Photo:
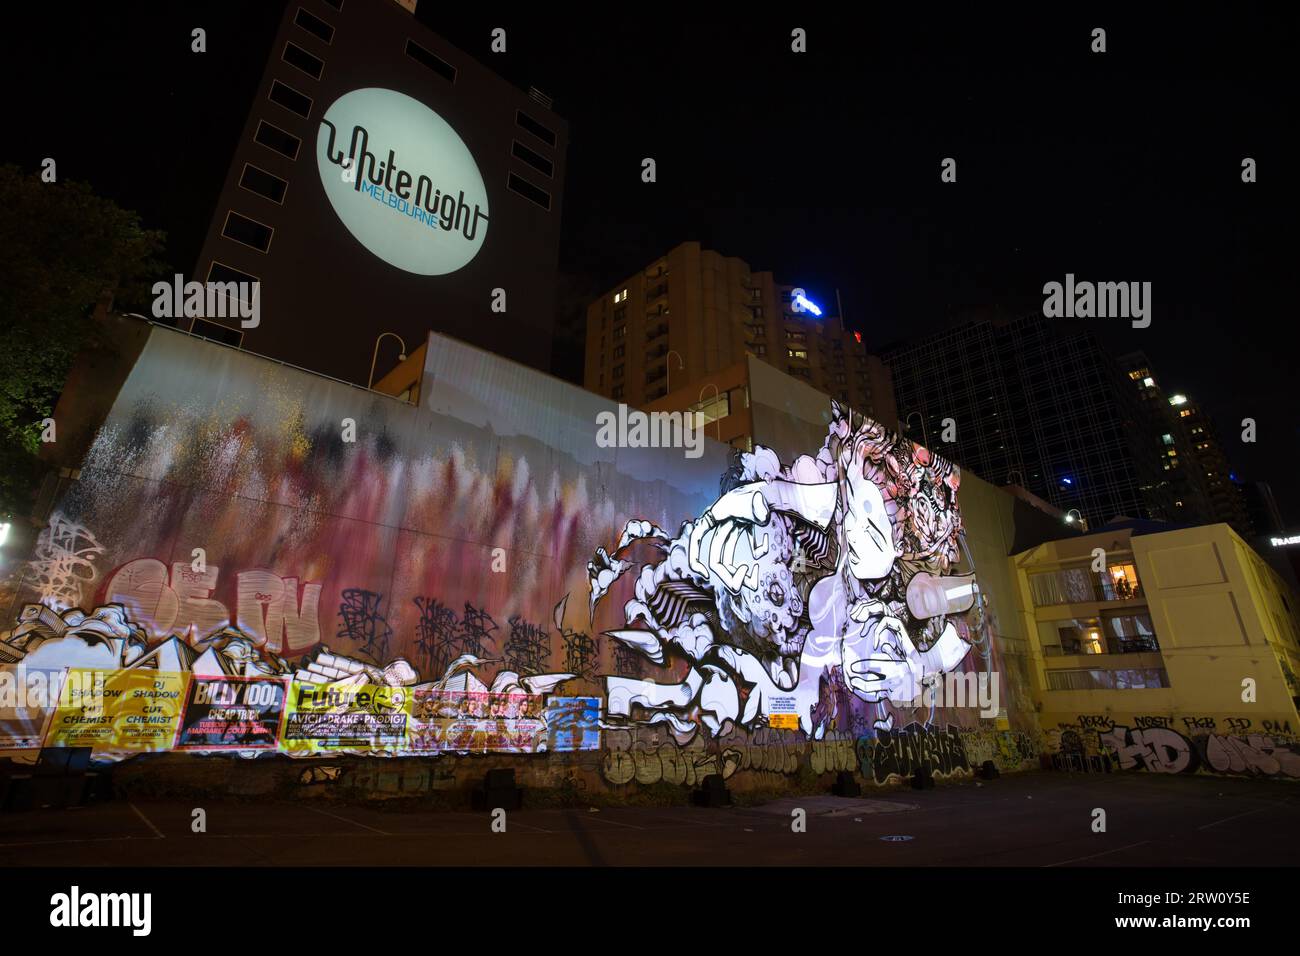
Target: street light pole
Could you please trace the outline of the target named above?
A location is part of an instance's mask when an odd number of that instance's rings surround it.
[[[671,365],[670,360],[672,355],[677,355],[679,360],[679,370],[684,369],[684,360],[680,354],[675,350],[670,349],[666,355],[666,394],[671,394]]]
[[[378,347],[383,338],[390,335],[397,339],[401,346],[401,351],[399,355],[399,361],[405,361],[407,357],[406,348],[404,341],[400,336],[395,333],[389,332],[383,332],[377,337],[372,358],[372,364],[367,386],[368,391],[373,385],[373,379],[377,357]]]
[[[910,428],[910,420],[913,415],[918,416],[920,419],[923,437],[923,446],[928,449],[929,447],[928,438],[926,435],[924,420],[924,414],[921,412],[913,411],[903,420],[905,427]]]

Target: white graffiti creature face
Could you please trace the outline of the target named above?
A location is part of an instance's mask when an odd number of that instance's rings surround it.
[[[876,580],[889,575],[896,557],[891,524],[880,489],[862,473],[861,467],[854,464],[847,477],[842,530],[847,563],[851,573],[859,580]]]

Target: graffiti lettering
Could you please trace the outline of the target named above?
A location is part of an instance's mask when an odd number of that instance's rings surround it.
[[[1296,752],[1294,745],[1275,742],[1271,736],[1252,734],[1245,737],[1210,735],[1205,740],[1205,755],[1207,762],[1218,772],[1223,773],[1271,776],[1300,777],[1300,752]]]
[[[343,590],[338,615],[343,623],[337,636],[347,638],[361,645],[361,649],[379,662],[388,658],[388,645],[392,630],[380,612],[382,595],[368,590],[352,588]]]
[[[27,566],[27,575],[32,579],[41,603],[60,611],[81,605],[84,586],[93,582],[97,577],[94,559],[105,551],[88,529],[56,512],[45,529],[39,535],[33,556]]]
[[[914,723],[902,731],[894,731],[881,734],[868,746],[869,762],[862,765],[863,776],[872,776],[877,783],[885,783],[892,777],[911,777],[918,769],[927,768],[936,775],[947,776],[959,772],[969,772],[970,767],[958,728],[951,726],[945,731]],[[859,747],[859,755],[863,754],[863,748]]]
[[[1162,716],[1135,716],[1133,719],[1136,726],[1141,729],[1152,728],[1167,728],[1172,726],[1173,718]]]
[[[237,576],[237,604],[238,626],[253,635],[257,644],[264,644],[271,653],[290,655],[308,650],[320,642],[318,608],[321,586],[317,583],[304,583],[300,596],[298,578],[292,577],[282,578],[272,572],[262,569],[240,572]],[[256,597],[260,591],[271,596],[265,600]]]
[[[1086,730],[1088,729],[1109,730],[1113,725],[1112,719],[1104,715],[1078,715],[1078,722],[1079,727]]]
[[[1150,772],[1175,774],[1196,769],[1195,752],[1185,737],[1173,730],[1165,728],[1133,729],[1117,725],[1109,731],[1099,735],[1100,743],[1114,751],[1118,758],[1121,769],[1133,769],[1141,761],[1143,768]]]
[[[544,671],[550,652],[550,633],[539,625],[530,623],[516,615],[507,619],[510,631],[504,650],[507,667],[520,674],[534,674]]]
[[[416,627],[416,645],[428,673],[443,674],[451,661],[462,654],[471,652],[463,650],[463,637],[456,614],[453,610],[432,597],[417,597],[412,600],[420,612]],[[480,645],[475,656],[481,656],[482,649]]]

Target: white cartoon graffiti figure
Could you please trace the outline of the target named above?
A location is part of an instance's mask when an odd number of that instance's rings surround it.
[[[832,726],[853,727],[853,709],[877,731],[893,728],[893,714],[884,702],[902,705],[918,701],[924,688],[965,663],[973,644],[987,648],[981,604],[973,622],[961,616],[977,602],[974,575],[955,573],[963,545],[955,495],[960,476],[954,466],[867,420],[850,421],[849,413],[833,405],[828,438],[816,458],[802,455],[784,469],[769,448],[742,455],[731,486],[697,521],[685,523],[676,538],[645,522],[630,523],[612,557],[601,550],[590,565],[593,609],[633,562],[618,557],[632,541],[651,539],[667,552],[663,562],[642,567],[624,614],[628,626],[608,634],[663,666],[671,653],[688,661],[689,671],[679,684],[616,676],[606,678],[610,717],[667,724],[679,738],[692,736],[699,724],[718,735],[737,723],[748,727],[779,714],[795,714],[801,729],[819,739]]]

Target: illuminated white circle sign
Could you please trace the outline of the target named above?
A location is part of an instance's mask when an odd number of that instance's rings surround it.
[[[488,228],[488,199],[481,174],[464,142],[447,122],[421,102],[396,91],[366,87],[344,94],[327,109],[318,133],[317,159],[323,187],[332,207],[352,235],[373,254],[399,269],[421,275],[445,275],[466,266],[482,247]]]

